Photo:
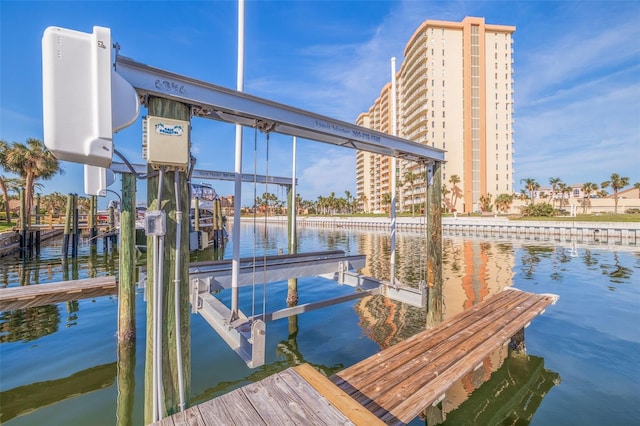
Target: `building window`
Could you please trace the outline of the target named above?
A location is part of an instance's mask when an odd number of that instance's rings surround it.
[[[442,124],[442,128],[445,128],[445,121],[443,121]]]
[[[442,117],[445,118],[445,111],[442,112]]]

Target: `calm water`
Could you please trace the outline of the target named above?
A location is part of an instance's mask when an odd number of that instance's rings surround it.
[[[640,248],[547,245],[541,242],[444,238],[445,319],[473,305],[507,285],[534,292],[559,294],[560,299],[526,329],[527,355],[508,356],[503,349],[490,356],[481,367],[453,386],[442,403],[424,413],[430,424],[637,425],[640,410]],[[139,290],[137,300],[137,323],[138,333],[133,394],[117,393],[116,297],[104,297],[37,308],[0,313],[0,422],[9,425],[116,425],[118,412],[122,423],[143,424],[145,305]],[[250,371],[200,316],[192,315],[192,353],[191,404],[198,403],[296,364],[306,361],[329,375],[426,328],[426,312],[375,296],[267,324],[267,365]],[[90,255],[88,247],[82,247],[78,261],[63,265],[59,259],[60,247],[55,242],[43,249],[38,262],[6,258],[0,259],[0,286],[9,286],[115,274],[118,255],[103,252],[99,245],[97,255]],[[382,233],[344,230],[300,229],[300,252],[341,249],[350,254],[367,254],[368,262],[364,273],[382,278],[388,276],[388,237]],[[424,277],[424,247],[420,235],[399,233],[397,239],[399,280],[414,284]],[[266,231],[243,224],[242,256],[277,254],[281,248],[286,252],[286,228],[272,225]],[[285,308],[286,283],[269,284],[265,299],[262,285],[241,290],[240,307],[246,314]],[[300,302],[308,302],[351,292],[351,288],[318,278],[299,279]],[[223,254],[228,258],[233,251],[230,243]],[[227,302],[230,294],[222,293],[219,297]],[[424,417],[412,423],[425,424]],[[204,252],[199,259],[214,255]]]

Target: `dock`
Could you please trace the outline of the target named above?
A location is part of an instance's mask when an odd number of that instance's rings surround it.
[[[115,276],[103,276],[105,277],[90,278],[45,284],[41,284],[26,286],[4,288],[0,289],[0,312],[58,303],[72,300],[76,300],[117,294],[117,282]]]
[[[306,364],[296,366],[161,420],[153,425],[215,424],[220,425],[243,424],[349,424],[364,425],[387,424],[396,425],[408,423],[430,406],[442,400],[450,386],[480,365],[495,350],[507,344],[537,316],[558,299],[556,295],[539,295],[508,288],[475,306],[433,327],[380,352],[328,378]]]

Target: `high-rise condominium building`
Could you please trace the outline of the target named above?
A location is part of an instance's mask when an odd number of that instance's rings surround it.
[[[404,59],[396,76],[397,98],[397,136],[445,150],[445,162],[442,168],[442,181],[446,188],[442,196],[447,208],[462,212],[475,212],[481,210],[481,197],[490,195],[493,202],[500,193],[513,194],[513,41],[512,37],[515,27],[485,24],[484,18],[467,17],[461,22],[451,22],[427,20],[413,34],[404,51]],[[358,152],[356,164],[357,190],[360,207],[367,212],[388,211],[390,204],[391,182],[391,158],[364,152]],[[424,168],[408,161],[399,161],[396,172],[399,211],[419,211],[425,200]],[[391,83],[387,83],[368,112],[358,115],[357,124],[391,134],[393,117]]]

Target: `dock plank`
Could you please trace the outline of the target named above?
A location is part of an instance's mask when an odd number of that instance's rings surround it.
[[[196,424],[209,425],[233,425],[242,426],[263,425],[267,424],[255,407],[249,400],[242,389],[237,389],[233,391],[194,407],[190,408],[187,412],[193,408],[199,409],[201,416],[200,421]]]
[[[538,295],[512,289],[506,290],[466,311],[459,314],[431,329],[418,334],[386,350],[342,371],[331,377],[332,381],[384,422],[390,424],[404,424],[412,420],[427,406],[435,402],[458,380],[477,366],[496,349],[500,347],[549,305],[555,302],[555,297],[548,295]]]
[[[0,311],[5,311],[45,305],[86,298],[98,297],[117,293],[117,282],[115,276],[105,276],[100,277],[25,286],[4,288],[0,289]]]

